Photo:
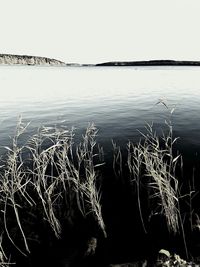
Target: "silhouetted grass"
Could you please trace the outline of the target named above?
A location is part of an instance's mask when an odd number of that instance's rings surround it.
[[[49,229],[49,233],[57,239],[61,237],[65,220],[72,225],[78,212],[84,218],[91,215],[105,237],[107,236],[106,227],[103,217],[101,203],[101,182],[100,169],[103,164],[102,157],[102,148],[95,142],[98,131],[94,124],[89,124],[78,145],[74,143],[74,130],[52,127],[42,127],[22,146],[19,141],[29,125],[19,120],[11,147],[5,147],[6,153],[2,158],[0,164],[0,223],[2,228],[0,247],[0,266],[8,266],[10,257],[8,249],[4,253],[4,238],[6,247],[13,246],[18,252],[26,256],[31,252],[32,244],[40,244],[41,240],[37,227],[43,225]],[[188,255],[182,218],[179,201],[181,196],[178,179],[176,175],[177,164],[182,156],[173,153],[173,146],[176,141],[173,135],[171,123],[167,123],[168,130],[166,134],[159,138],[151,125],[147,125],[146,133],[141,133],[142,141],[138,143],[129,142],[126,162],[132,182],[135,182],[137,190],[137,202],[144,231],[147,232],[146,222],[143,218],[143,212],[141,206],[141,197],[140,193],[141,185],[145,183],[149,199],[149,207],[152,215],[160,214],[165,217],[169,232],[181,232],[185,246],[186,253]],[[113,169],[116,176],[120,178],[123,174],[123,158],[119,147],[114,143]]]
[[[0,218],[1,226],[5,230],[1,233],[7,237],[12,245],[21,253],[25,256],[30,253],[30,241],[38,238],[37,233],[33,234],[32,224],[40,219],[50,226],[56,238],[59,238],[62,232],[61,222],[65,219],[73,223],[73,217],[74,209],[78,209],[86,218],[90,213],[94,218],[106,237],[106,231],[101,211],[100,194],[97,184],[98,175],[97,171],[102,163],[98,159],[99,154],[95,139],[97,130],[93,123],[89,125],[79,145],[74,147],[73,140],[73,130],[62,129],[47,127],[43,127],[34,135],[30,139],[26,145],[20,146],[18,141],[25,131],[28,125],[24,125],[20,119],[17,126],[15,135],[12,143],[12,147],[4,147],[7,151],[6,155],[0,167],[0,207],[1,211]],[[3,265],[5,254],[2,250],[0,259]],[[34,240],[39,243],[41,240]]]

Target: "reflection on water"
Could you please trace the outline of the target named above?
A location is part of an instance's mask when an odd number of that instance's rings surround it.
[[[8,67],[2,66],[0,70],[0,143],[4,146],[8,141],[8,135],[12,135],[15,127],[18,115],[21,115],[25,121],[31,121],[31,128],[40,126],[41,124],[52,125],[58,124],[73,125],[81,129],[86,127],[89,122],[94,122],[100,130],[100,136],[102,143],[106,140],[121,140],[134,139],[138,134],[137,129],[143,129],[146,122],[154,121],[156,125],[161,125],[170,114],[164,105],[155,105],[161,97],[169,105],[169,109],[176,107],[173,117],[173,122],[176,135],[180,136],[185,145],[195,146],[197,152],[200,147],[200,137],[199,139],[200,127],[199,121],[200,113],[200,68],[196,67],[147,67],[143,68],[123,67],[112,68],[70,67],[55,68],[47,67]]]

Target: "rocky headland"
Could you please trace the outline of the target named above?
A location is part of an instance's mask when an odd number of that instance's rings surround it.
[[[0,65],[30,65],[35,66],[35,65],[54,66],[65,66],[67,65],[63,62],[58,60],[45,57],[34,56],[24,55],[18,55],[4,54],[0,54]]]

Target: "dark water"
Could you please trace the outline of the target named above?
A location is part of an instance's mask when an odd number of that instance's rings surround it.
[[[135,68],[131,67],[127,68],[54,68],[32,67],[0,67],[0,144],[3,145],[7,144],[9,135],[12,135],[19,115],[21,115],[25,122],[31,121],[30,130],[38,127],[43,124],[48,125],[62,125],[74,126],[80,129],[85,128],[89,122],[94,122],[99,129],[99,135],[103,142],[110,142],[111,139],[121,142],[122,140],[135,139],[138,135],[137,129],[143,130],[146,122],[154,122],[156,126],[164,124],[164,120],[169,118],[169,112],[164,105],[156,105],[159,99],[163,99],[170,109],[175,108],[172,119],[174,127],[174,134],[179,137],[185,148],[189,147],[196,152],[199,153],[200,141],[199,134],[200,126],[199,122],[200,114],[200,68],[173,67]]]
[[[103,68],[54,68],[32,67],[0,67],[0,145],[4,146],[10,144],[10,138],[14,133],[18,117],[22,116],[24,122],[31,122],[26,134],[31,135],[42,125],[51,126],[55,125],[60,126],[76,127],[76,133],[82,132],[87,126],[89,122],[94,122],[99,130],[98,140],[104,148],[105,154],[109,159],[112,148],[111,141],[112,139],[126,151],[127,140],[138,141],[140,137],[138,130],[143,131],[146,123],[154,122],[155,128],[160,134],[161,128],[165,129],[165,120],[171,120],[173,125],[174,137],[180,137],[176,145],[177,149],[183,154],[186,165],[190,167],[187,172],[191,175],[193,167],[198,168],[200,160],[200,82],[200,68],[173,67],[135,68],[131,67]],[[104,215],[111,238],[103,253],[107,254],[106,249],[110,250],[109,257],[116,260],[122,260],[132,253],[133,247],[136,251],[141,238],[142,226],[138,231],[136,226],[141,225],[140,218],[135,219],[134,214],[130,216],[130,212],[133,208],[127,193],[127,188],[117,187],[113,190],[112,182],[103,196],[106,206]],[[130,247],[127,243],[132,241],[136,236],[135,231],[131,231],[135,226],[137,234],[136,243]],[[157,103],[162,99],[167,106]],[[173,115],[169,112],[174,109]],[[143,252],[143,244],[140,248]]]

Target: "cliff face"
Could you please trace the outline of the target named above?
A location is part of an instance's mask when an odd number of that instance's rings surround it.
[[[55,66],[63,66],[67,65],[63,62],[55,59],[49,59],[51,58],[33,56],[21,55],[20,55],[1,54],[0,55],[0,64],[5,65],[36,65]]]

